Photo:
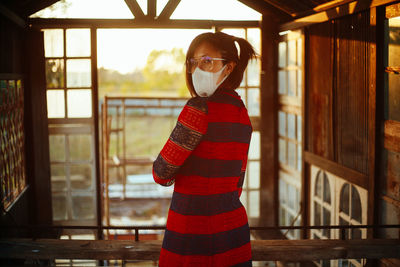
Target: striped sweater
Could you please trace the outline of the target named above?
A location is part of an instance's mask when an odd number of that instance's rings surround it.
[[[183,266],[252,266],[249,228],[246,212],[239,199],[241,192],[246,168],[248,151],[252,130],[247,111],[239,95],[235,91],[219,90],[209,98],[194,97],[187,102],[178,118],[177,124],[153,165],[153,175],[155,182],[165,186],[175,184],[159,261],[159,267],[170,266],[176,267]]]

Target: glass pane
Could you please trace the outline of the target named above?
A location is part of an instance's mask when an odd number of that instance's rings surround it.
[[[51,187],[52,191],[65,191],[67,188],[66,178],[65,169],[64,165],[51,164]]]
[[[288,122],[288,137],[292,139],[296,139],[296,130],[295,125],[296,121],[295,119],[295,115],[293,114],[288,113],[288,118],[287,116]]]
[[[286,141],[283,139],[279,139],[279,160],[281,163],[285,163],[286,165]]]
[[[90,59],[70,59],[68,60],[67,61],[67,86],[68,88],[75,87],[90,87],[91,85],[91,64]]]
[[[296,96],[297,87],[296,78],[297,73],[296,70],[291,70],[289,71],[288,72],[288,95],[291,96]]]
[[[66,32],[66,49],[67,57],[89,57],[91,53],[90,52],[91,43],[90,40],[90,29],[67,29]]]
[[[293,142],[288,142],[288,165],[294,169],[298,168],[297,167],[297,162],[296,155],[297,149],[296,144],[292,143]]]
[[[355,186],[352,186],[351,189],[352,189],[351,198],[351,218],[359,222],[360,224],[362,221],[362,212],[360,195],[359,195],[358,191]]]
[[[314,225],[319,226],[321,225],[321,206],[316,202],[314,202]]]
[[[94,198],[90,196],[76,196],[72,198],[72,205],[73,203],[72,211],[73,219],[77,220],[77,219],[81,220],[85,220],[94,219],[95,217],[95,211]]]
[[[319,171],[317,174],[315,182],[315,187],[314,191],[315,189],[314,195],[322,199],[322,182],[323,182],[321,177],[321,173],[323,172]]]
[[[63,88],[64,86],[64,60],[62,59],[53,59],[49,60],[46,60],[46,82],[47,88]]]
[[[260,157],[260,132],[256,131],[255,130],[252,134],[249,150],[249,153],[248,158],[251,159],[259,159]]]
[[[245,208],[248,213],[249,210],[247,206],[247,191],[242,191],[242,193],[240,197],[240,201]]]
[[[389,85],[388,106],[388,118],[389,120],[393,120],[400,121],[400,75],[390,74],[388,74]],[[400,59],[399,57],[399,62],[396,64],[400,65]]]
[[[44,39],[45,53],[45,57],[63,57],[63,52],[64,48],[63,41],[63,30],[61,29],[47,29],[49,30],[44,30]]]
[[[280,42],[279,45],[279,67],[282,68],[286,66],[286,42]]]
[[[70,159],[71,161],[78,160],[90,160],[91,158],[91,135],[77,135],[73,134],[75,135],[69,135],[69,153]]]
[[[295,201],[296,197],[296,188],[293,186],[289,184],[288,185],[288,204],[291,209],[295,210],[297,205],[296,205]]]
[[[286,113],[281,111],[279,111],[278,114],[279,131],[279,135],[282,136],[287,136],[286,133]]]
[[[47,90],[47,108],[48,118],[64,118],[65,116],[65,107],[64,90]]]
[[[278,72],[278,90],[279,94],[286,94],[286,71],[282,70]]]
[[[302,117],[298,115],[296,116],[297,120],[297,140],[300,142],[302,139]]]
[[[261,66],[261,62],[260,60],[256,60],[254,59],[249,62],[247,69],[247,73],[248,77],[247,78],[248,86],[260,86],[260,78]]]
[[[65,136],[63,135],[49,135],[49,146],[50,160],[51,162],[58,161],[65,161]]]
[[[297,49],[296,44],[296,40],[290,40],[288,43],[288,65],[296,65],[297,54],[296,53]]]
[[[246,95],[246,90],[244,89],[239,89],[241,88],[235,90],[239,95],[246,106],[247,108],[248,104],[247,106]]]
[[[298,149],[297,154],[297,168],[300,172],[302,169],[302,146],[300,145],[298,145],[297,148]]]
[[[324,189],[323,193],[324,193],[323,201],[329,204],[331,204],[331,199],[330,184],[328,179],[326,173],[324,173],[324,182],[323,180]]]
[[[350,215],[349,212],[349,184],[344,184],[341,190],[340,197],[340,211],[346,213],[344,214]]]
[[[260,116],[260,90],[258,89],[248,89],[248,103],[247,108],[248,106],[248,112],[250,116]]]
[[[259,196],[259,191],[257,190],[255,191],[250,191],[249,194],[249,213],[250,217],[259,217],[259,201],[260,203]]]
[[[300,38],[301,39],[297,39],[297,65],[300,66],[302,65],[302,58],[303,54],[302,47],[302,39]]]
[[[331,224],[331,214],[329,210],[325,208],[323,208],[323,225],[327,226]],[[329,238],[330,238],[330,230],[328,229],[323,229],[323,235]]]
[[[260,165],[258,161],[256,162],[248,162],[249,168],[248,176],[249,182],[248,180],[249,188],[254,189],[258,189],[260,186]]]
[[[400,17],[394,17],[396,18],[391,18],[387,21],[389,21],[389,37],[388,56],[388,60],[389,66],[395,67],[399,66],[400,58],[400,37],[399,39],[400,33]]]
[[[58,194],[56,195],[53,194],[52,199],[53,221],[63,220],[67,220],[68,219],[67,208],[67,199],[65,195]]]
[[[92,116],[92,107],[91,90],[89,89],[80,90],[76,89],[77,90],[68,90],[67,93],[67,97],[68,117],[71,118],[87,118]]]
[[[78,165],[71,165],[70,168],[70,179],[71,187],[74,189],[79,189],[86,190],[91,188],[92,186],[92,169],[91,165],[87,164],[80,164]]]
[[[281,204],[285,204],[286,202],[287,197],[286,186],[287,185],[283,179],[279,179],[279,196],[280,202]]]
[[[297,97],[301,98],[302,96],[302,72],[301,70],[297,70]]]
[[[248,28],[247,31],[247,39],[249,42],[253,47],[258,55],[262,54],[261,53],[261,32],[259,28]]]
[[[279,211],[280,212],[279,219],[279,225],[286,225],[286,211],[282,208],[280,208]]]

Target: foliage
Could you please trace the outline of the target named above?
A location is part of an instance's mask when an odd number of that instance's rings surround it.
[[[174,48],[171,50],[153,50],[149,55],[146,64],[143,69],[138,69],[133,72],[125,74],[122,74],[116,71],[100,68],[98,73],[99,81],[99,89],[100,97],[107,95],[121,95],[150,96],[189,96],[189,93],[186,87],[185,78],[183,70],[185,55],[182,48]]]

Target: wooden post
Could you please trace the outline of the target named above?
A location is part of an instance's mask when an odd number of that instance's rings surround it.
[[[261,123],[260,127],[261,141],[261,160],[260,181],[261,185],[260,208],[260,220],[259,225],[266,226],[278,226],[278,175],[277,171],[278,167],[277,126],[278,128],[277,117],[277,80],[278,50],[277,46],[278,38],[278,24],[274,18],[263,16],[261,31],[262,31],[261,50],[262,63],[261,70],[261,86],[260,90],[261,106]]]

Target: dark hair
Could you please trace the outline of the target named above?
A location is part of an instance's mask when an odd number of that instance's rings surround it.
[[[200,44],[207,43],[211,45],[222,54],[220,56],[226,60],[225,64],[229,62],[235,62],[236,65],[228,77],[220,86],[224,88],[233,90],[239,87],[242,80],[244,72],[250,59],[256,58],[256,53],[250,43],[244,39],[221,32],[208,32],[199,35],[193,39],[186,54],[186,62],[193,57],[195,51]],[[188,88],[192,95],[196,95],[193,85],[191,73],[186,70],[186,81]],[[240,53],[239,54],[235,42],[237,43],[240,49]]]

